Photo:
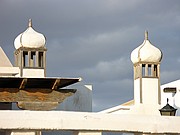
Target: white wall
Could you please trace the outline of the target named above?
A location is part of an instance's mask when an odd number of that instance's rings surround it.
[[[20,67],[0,67],[0,76],[19,76],[20,69],[18,68]]]
[[[162,94],[161,103],[161,107],[165,106],[167,103],[167,99],[168,97],[169,101],[168,103],[175,108],[178,109],[176,113],[176,116],[180,116],[180,80],[178,80],[162,85],[161,86],[161,96]],[[176,88],[177,92],[176,90],[176,93],[169,93],[171,92],[166,93],[162,90],[165,88],[169,88],[167,87],[172,88]]]
[[[44,69],[30,69],[27,68],[23,69],[23,77],[44,77]]]
[[[68,99],[65,99],[63,103],[60,104],[57,110],[72,111],[76,111],[91,112],[92,110],[92,85],[84,85],[84,84],[80,82],[78,83],[68,87],[67,88],[77,89],[76,93],[72,96],[67,98]]]
[[[139,104],[140,102],[140,78],[139,78],[135,80],[134,81],[134,98],[135,104]]]
[[[143,104],[152,104],[157,105],[158,103],[158,97],[159,99],[158,90],[158,78],[142,78],[142,100]],[[141,99],[140,95],[141,91],[140,90],[140,80],[139,78],[135,80],[134,81],[134,96],[135,104],[139,104],[140,102],[140,97]]]
[[[142,78],[142,95],[143,99],[142,97],[143,104],[156,105],[158,104],[158,97],[159,99],[158,90],[158,86],[159,88],[158,83],[158,79],[156,78]]]

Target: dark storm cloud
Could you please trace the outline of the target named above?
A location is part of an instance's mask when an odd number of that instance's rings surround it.
[[[123,0],[100,0],[96,1],[92,0],[75,0],[53,0],[49,1],[45,0],[33,0],[29,1],[21,0],[0,0],[0,44],[13,62],[13,53],[14,49],[13,42],[16,36],[27,28],[28,21],[29,17],[33,19],[33,26],[35,30],[44,34],[47,39],[47,49],[48,47],[47,60],[48,76],[79,77],[79,76],[83,77],[85,83],[92,83],[94,86],[93,94],[94,100],[94,110],[101,110],[108,107],[120,104],[133,98],[133,79],[132,64],[130,60],[130,55],[131,51],[142,43],[144,39],[144,31],[149,29],[149,39],[153,44],[162,50],[163,54],[163,60],[161,66],[161,82],[165,83],[179,78],[180,71],[178,69],[180,65],[179,47],[180,43],[180,1],[162,0],[157,1],[153,0],[149,1],[139,0],[131,0],[127,1]]]

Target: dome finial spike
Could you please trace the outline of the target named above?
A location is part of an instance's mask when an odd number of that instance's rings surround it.
[[[148,31],[146,29],[145,34],[145,40],[148,40]]]
[[[32,27],[32,19],[29,19],[29,27]]]

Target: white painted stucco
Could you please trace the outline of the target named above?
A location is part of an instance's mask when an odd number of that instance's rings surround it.
[[[147,104],[151,105],[151,106],[159,104],[158,103],[159,97],[158,93],[159,89],[158,82],[158,78],[142,78],[142,98],[143,96],[142,100],[143,104]]]
[[[158,103],[159,97],[158,93],[159,89],[159,83],[158,78],[142,78],[142,84],[140,84],[140,78],[139,78],[135,80],[134,81],[134,96],[135,104],[141,103],[140,102],[140,96],[141,94],[139,93],[142,93],[142,103],[145,104],[157,105]],[[140,87],[142,87],[142,91],[140,91]]]
[[[138,79],[134,80],[134,102],[135,104],[139,104],[140,102],[140,78],[136,78]]]
[[[0,48],[0,67],[13,67],[13,66],[9,59],[1,47]]]
[[[176,125],[180,125],[180,117],[160,116],[138,115],[127,115],[111,114],[93,113],[77,112],[49,111],[0,111],[0,129],[3,130],[15,129],[20,130],[65,130],[88,131],[110,131],[123,132],[156,133],[180,133],[180,128]]]
[[[44,77],[44,69],[39,69],[33,68],[35,69],[31,68],[24,68],[23,71],[23,77]]]
[[[97,113],[105,113],[118,114],[130,114],[131,108],[134,106],[132,105],[125,106],[121,105],[118,105],[120,106],[116,106],[102,111],[101,111]]]
[[[19,67],[0,67],[0,76],[18,76],[20,71]]]

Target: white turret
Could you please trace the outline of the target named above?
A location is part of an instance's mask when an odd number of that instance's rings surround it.
[[[20,67],[20,76],[27,77],[44,77],[46,74],[46,53],[47,49],[45,47],[46,39],[44,35],[35,31],[32,27],[32,21],[33,20],[29,19],[29,25],[27,29],[22,33],[18,35],[14,41],[14,45],[16,49],[15,53],[14,51],[15,59],[15,65],[19,67]]]
[[[160,90],[160,63],[162,58],[162,54],[161,50],[152,45],[150,41],[148,39],[148,33],[146,30],[145,34],[145,38],[143,43],[138,47],[132,51],[131,56],[131,60],[133,64],[134,68],[134,96],[135,106],[141,106],[141,112],[149,110],[148,113],[160,114],[158,110],[160,108],[158,108],[161,103],[160,104],[161,99]]]

